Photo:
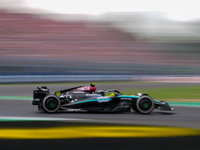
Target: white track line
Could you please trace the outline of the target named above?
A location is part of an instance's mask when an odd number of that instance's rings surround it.
[[[4,116],[0,116],[0,121],[77,121],[81,120],[79,121],[88,120],[90,119],[82,119],[68,118],[51,118],[37,117],[18,117],[10,116],[6,117]]]

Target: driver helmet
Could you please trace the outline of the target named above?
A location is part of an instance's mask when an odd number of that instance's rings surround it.
[[[111,93],[110,96],[111,97],[115,96],[115,94],[113,93]]]
[[[91,87],[95,87],[95,83],[91,83],[90,85]]]

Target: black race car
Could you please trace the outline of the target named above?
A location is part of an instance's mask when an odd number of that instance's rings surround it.
[[[102,90],[95,92],[96,90],[95,84],[91,84],[90,86],[81,86],[75,87],[68,89],[57,91],[54,94],[50,94],[49,90],[48,88],[44,86],[40,87],[36,87],[39,89],[33,91],[33,99],[32,104],[34,105],[38,105],[38,109],[41,110],[45,110],[46,112],[53,113],[58,111],[59,110],[85,110],[89,111],[110,112],[121,111],[134,110],[135,112],[139,112],[145,114],[151,113],[153,109],[157,108],[157,109],[170,111],[175,109],[169,106],[167,102],[154,100],[147,94],[138,93],[137,95],[124,95],[117,90],[113,89],[104,91]]]

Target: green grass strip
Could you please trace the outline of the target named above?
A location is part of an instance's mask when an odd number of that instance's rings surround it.
[[[139,93],[144,93],[148,94],[155,99],[159,100],[166,99],[200,99],[200,85],[196,85],[192,86],[183,86],[173,87],[169,87],[149,88],[133,89],[121,90],[121,92],[125,95],[133,95]]]
[[[169,105],[176,106],[186,106],[189,107],[187,106],[192,107],[200,107],[200,102],[169,102],[168,101]]]
[[[32,97],[20,96],[0,96],[0,99],[9,100],[33,100],[33,98]]]

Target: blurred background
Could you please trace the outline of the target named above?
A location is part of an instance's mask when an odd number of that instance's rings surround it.
[[[182,1],[178,0],[175,2],[164,0],[153,0],[149,1],[145,0],[126,0],[120,1],[109,0],[105,1],[93,0],[87,0],[83,1],[79,0],[50,0],[0,0],[0,73],[2,82],[16,81],[23,80],[18,76],[28,75],[101,75],[101,78],[95,76],[94,80],[102,80],[109,77],[105,75],[116,75],[114,80],[146,80],[139,78],[142,74],[146,77],[152,76],[151,80],[156,80],[152,77],[163,76],[177,77],[188,76],[195,76],[199,82],[200,66],[200,11],[198,7],[198,0]],[[12,74],[12,80],[4,77]],[[47,79],[52,82],[57,76]],[[26,82],[35,81],[27,77]],[[137,78],[130,78],[138,74]],[[78,78],[69,78],[74,81]],[[19,77],[14,79],[14,74]],[[128,76],[120,76],[121,75],[130,75]],[[112,80],[111,76],[108,80]]]
[[[185,150],[199,149],[200,128],[200,92],[200,17],[199,0],[178,0],[174,1],[164,0],[0,0],[0,129],[0,144],[3,149],[56,149],[60,148],[79,149],[128,149],[132,148],[147,149]],[[176,110],[171,112],[165,112],[157,110],[148,115],[144,115],[134,112],[116,113],[62,112],[51,114],[37,111],[37,107],[31,105],[33,91],[38,86],[46,85],[52,92],[81,85],[88,86],[91,82],[95,82],[98,90],[117,89],[126,95],[131,95],[139,93],[147,93],[156,100],[168,101],[170,106],[175,106]],[[109,130],[102,133],[103,128]]]

